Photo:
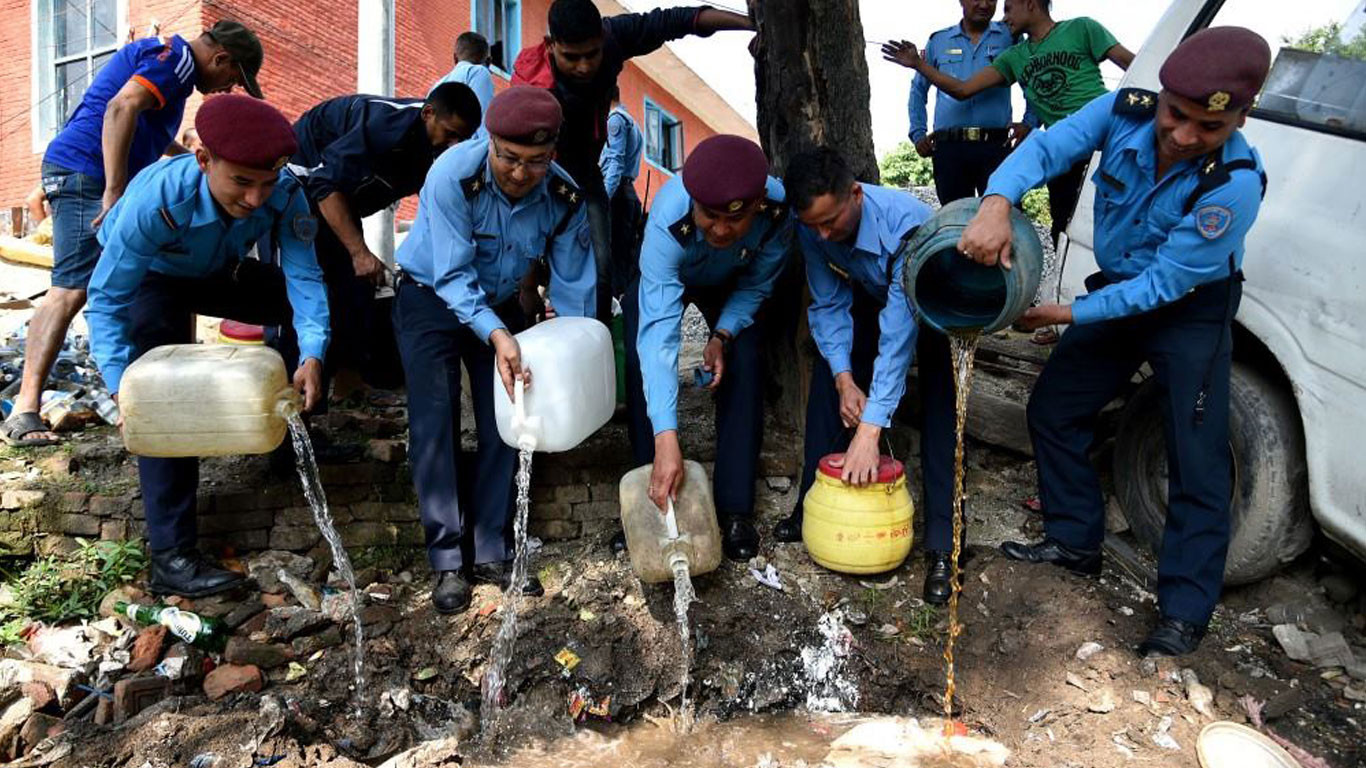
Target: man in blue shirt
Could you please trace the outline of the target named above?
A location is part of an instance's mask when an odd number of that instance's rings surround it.
[[[1029,125],[1011,123],[1012,111],[1010,89],[990,89],[961,101],[941,91],[937,94],[933,132],[928,132],[927,105],[930,83],[923,74],[916,73],[909,98],[910,137],[920,157],[933,157],[935,187],[940,204],[978,195],[986,188],[986,181]],[[964,15],[960,23],[933,33],[925,46],[924,57],[930,64],[956,78],[966,80],[1015,43],[1015,38],[1006,23],[990,21],[996,12],[997,0],[960,0]],[[1032,124],[1032,115],[1026,110],[1025,123]]]
[[[444,153],[434,164],[421,191],[418,218],[395,257],[402,271],[392,316],[408,387],[411,463],[431,565],[437,576],[431,599],[438,613],[459,613],[471,603],[471,580],[506,585],[510,577],[509,522],[511,518],[515,450],[501,441],[495,419],[495,370],[511,399],[517,377],[530,384],[531,372],[523,367],[515,334],[525,323],[517,295],[522,278],[541,260],[548,261],[551,303],[560,316],[593,316],[596,275],[581,192],[551,158],[563,115],[557,101],[544,89],[514,86],[494,98],[484,121],[490,138],[465,141]],[[478,438],[477,471],[472,477],[457,468],[460,434],[461,361],[468,371]],[[467,484],[474,509],[462,515],[459,486]],[[528,595],[544,592],[534,575],[525,588]],[[473,551],[474,564],[464,563],[462,543]]]
[[[635,189],[635,180],[639,172],[644,143],[642,134],[634,119],[620,102],[619,89],[615,84],[612,89],[612,108],[607,121],[608,138],[600,162],[610,208],[612,261],[612,295],[622,295],[638,268],[639,230],[643,213],[641,203]]]
[[[716,511],[722,530],[723,550],[730,559],[744,562],[758,553],[758,534],[754,527],[754,490],[763,426],[760,306],[771,292],[791,246],[792,226],[781,182],[767,175],[768,161],[758,144],[737,135],[715,135],[698,144],[686,161],[681,173],[662,187],[648,215],[637,284],[629,287],[623,301],[630,436],[636,465],[653,464],[648,496],[661,511],[677,493],[685,477],[677,424],[678,365],[682,317],[686,304],[695,303],[710,327],[699,384],[716,393],[717,450],[713,482]],[[616,552],[625,548],[624,535],[618,533],[611,545]]]
[[[436,157],[452,145],[473,135],[483,116],[474,93],[462,83],[439,84],[425,100],[389,98],[360,94],[336,97],[307,110],[293,126],[299,148],[291,159],[290,169],[304,180],[314,214],[321,219],[315,250],[328,285],[333,334],[324,386],[336,370],[345,369],[383,381],[382,369],[397,367],[392,335],[374,300],[376,286],[383,282],[386,266],[367,248],[360,220],[419,192]]]
[[[803,252],[812,301],[807,312],[811,334],[822,355],[813,364],[806,416],[803,471],[794,513],[775,527],[774,537],[782,542],[802,539],[802,503],[824,455],[844,450],[844,457],[835,461],[845,482],[862,486],[878,476],[881,432],[888,427],[906,388],[907,374],[915,352],[924,417],[921,434],[922,471],[925,488],[925,546],[928,563],[923,599],[939,605],[949,600],[952,544],[954,424],[954,386],[946,338],[937,331],[920,331],[902,286],[902,246],[932,214],[930,208],[907,192],[856,182],[846,160],[835,149],[821,148],[792,158],[784,182],[800,223],[796,235]]]
[[[288,120],[274,108],[248,96],[226,95],[207,100],[195,116],[203,146],[191,156],[182,155],[139,172],[98,231],[103,252],[91,278],[87,313],[91,334],[91,352],[109,389],[117,396],[124,370],[133,360],[156,346],[194,342],[191,315],[203,314],[259,324],[292,324],[301,356],[293,377],[294,386],[303,393],[305,409],[311,409],[321,396],[321,367],[328,340],[328,310],[322,276],[313,254],[312,239],[317,226],[300,185],[282,168],[296,145]],[[198,483],[198,458],[138,458],[151,561],[151,591],[197,598],[236,586],[242,576],[210,565],[197,552],[196,490]],[[257,240],[269,232],[281,250],[280,268],[243,257]]]
[[[25,446],[46,445],[58,442],[38,418],[39,397],[73,318],[85,304],[87,285],[100,253],[95,230],[132,178],[164,153],[178,154],[187,151],[175,142],[187,98],[197,89],[205,94],[227,91],[237,84],[260,98],[256,77],[264,55],[255,35],[237,22],[221,21],[190,42],[178,36],[139,39],[118,49],[95,76],[61,132],[48,144],[41,167],[42,185],[53,211],[53,255],[52,286],[30,322],[22,384],[12,413],[0,433],[7,444]]]
[[[1201,31],[1180,44],[1160,69],[1161,94],[1130,88],[1102,96],[1023,145],[993,175],[982,207],[961,238],[958,248],[978,263],[1010,265],[1009,209],[1028,190],[1099,150],[1102,154],[1095,174],[1095,256],[1101,271],[1087,280],[1088,294],[1070,305],[1049,304],[1027,310],[1021,321],[1027,327],[1071,324],[1038,380],[1027,410],[1046,522],[1044,541],[1031,545],[1009,542],[1001,548],[1010,559],[1053,563],[1084,574],[1100,573],[1105,514],[1098,478],[1088,459],[1097,412],[1118,395],[1144,361],[1150,363],[1166,409],[1169,479],[1167,523],[1158,559],[1158,624],[1138,648],[1140,654],[1179,655],[1196,650],[1218,600],[1228,546],[1232,467],[1228,450],[1231,323],[1240,299],[1244,239],[1256,218],[1265,184],[1258,155],[1239,131],[1270,67],[1270,50],[1263,38],[1241,27],[1219,27]]]
[[[428,97],[442,84],[451,82],[464,84],[472,90],[478,101],[481,115],[487,112],[488,107],[494,95],[494,85],[489,67],[489,45],[487,39],[477,32],[467,31],[457,37],[454,55],[456,63],[453,69],[431,87]],[[487,138],[487,132],[481,121],[474,135],[475,138]]]

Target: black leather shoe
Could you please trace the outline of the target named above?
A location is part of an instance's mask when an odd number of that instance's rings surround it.
[[[1138,647],[1137,652],[1140,657],[1157,656],[1180,656],[1194,652],[1198,647],[1206,632],[1206,626],[1197,625],[1169,617],[1160,617],[1156,626]]]
[[[723,523],[722,538],[723,552],[727,558],[739,562],[745,562],[758,555],[759,536],[751,520],[743,518],[734,518]]]
[[[431,598],[433,606],[439,614],[453,614],[462,612],[468,608],[472,599],[472,589],[470,584],[458,570],[439,571],[436,584],[433,589]]]
[[[948,552],[930,550],[926,552],[927,570],[923,588],[923,598],[926,603],[933,605],[944,605],[948,603],[951,595],[952,553]],[[964,558],[960,557],[960,563]]]
[[[802,541],[802,534],[803,514],[800,504],[790,515],[777,523],[774,527],[772,535],[776,541],[787,543]]]
[[[610,549],[614,555],[627,551],[627,543],[624,531],[618,531],[610,541]]]
[[[149,590],[155,595],[176,595],[188,598],[197,598],[231,590],[246,581],[244,575],[209,564],[197,550],[166,549],[152,551]]]
[[[512,570],[512,562],[492,562],[474,565],[471,569],[471,580],[476,583],[493,584],[498,586],[500,590],[506,591],[510,585]],[[526,582],[522,589],[522,594],[529,596],[544,596],[544,588],[536,575],[528,573]]]
[[[1037,544],[1027,544],[1016,542],[1007,542],[1001,545],[1001,551],[1009,559],[1033,563],[1050,563],[1067,569],[1077,574],[1093,576],[1101,573],[1102,559],[1100,550],[1089,551],[1069,547],[1051,538],[1046,538]]]

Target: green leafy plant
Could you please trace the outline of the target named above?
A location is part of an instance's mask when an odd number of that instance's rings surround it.
[[[1307,29],[1297,37],[1284,36],[1281,41],[1288,47],[1323,54],[1356,59],[1366,60],[1366,28],[1361,29],[1352,39],[1344,40],[1342,36],[1343,24],[1336,22],[1331,22],[1324,25]]]
[[[56,623],[64,620],[95,617],[100,602],[108,592],[131,581],[146,566],[147,560],[141,541],[90,541],[77,537],[77,550],[66,556],[52,555],[38,558],[15,576],[10,584],[14,597],[13,605],[5,616],[0,616],[6,628],[17,619]],[[0,639],[7,636],[6,630],[0,627]]]
[[[923,603],[910,609],[906,615],[904,623],[904,632],[906,636],[916,638],[922,641],[927,641],[934,636],[936,627],[940,619],[940,610],[935,606],[927,603]]]
[[[1045,227],[1051,227],[1052,221],[1049,206],[1049,194],[1046,187],[1040,187],[1027,192],[1021,200],[1021,207],[1025,214],[1033,221]]]
[[[915,186],[927,186],[933,184],[933,167],[930,159],[920,157],[909,141],[902,141],[882,158],[879,164],[882,186],[901,188]]]

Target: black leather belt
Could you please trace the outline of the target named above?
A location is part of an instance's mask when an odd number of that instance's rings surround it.
[[[933,138],[937,141],[962,142],[987,142],[1004,143],[1009,138],[1009,130],[1003,127],[997,128],[967,127],[953,127],[934,131]]]

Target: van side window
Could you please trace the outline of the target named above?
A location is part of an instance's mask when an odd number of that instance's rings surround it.
[[[1273,50],[1273,66],[1252,115],[1276,121],[1330,129],[1334,133],[1360,134],[1366,139],[1366,6],[1353,3],[1307,0],[1292,14],[1262,0],[1226,0],[1209,25],[1240,25],[1253,29],[1267,39]]]

